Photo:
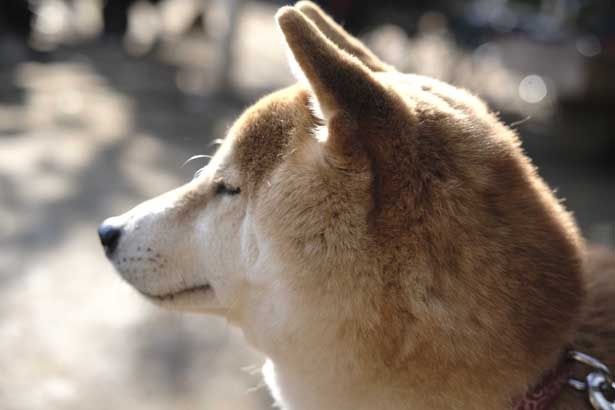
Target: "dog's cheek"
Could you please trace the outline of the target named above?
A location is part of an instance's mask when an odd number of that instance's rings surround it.
[[[262,193],[263,199],[259,204],[258,223],[263,229],[263,236],[269,244],[270,256],[282,262],[292,264],[299,260],[310,271],[319,272],[333,268],[333,264],[339,264],[339,254],[348,255],[351,248],[359,253],[360,244],[357,238],[366,238],[367,209],[369,209],[369,197],[370,179],[364,176],[340,175],[339,171],[329,169],[325,163],[304,164],[291,164],[272,178],[271,187]]]
[[[240,238],[240,247],[239,249],[241,265],[246,268],[246,274],[248,269],[257,263],[260,255],[259,239],[255,228],[254,218],[251,213],[246,213],[241,225],[239,232]]]
[[[199,261],[198,271],[213,287],[220,301],[231,298],[237,283],[241,281],[242,269],[241,246],[242,240],[241,236],[242,218],[243,212],[241,203],[230,198],[219,198],[217,203],[212,204],[199,215],[193,223],[195,227],[194,232],[194,245],[197,249]]]

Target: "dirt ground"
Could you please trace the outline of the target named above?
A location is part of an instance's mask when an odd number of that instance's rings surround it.
[[[241,334],[220,319],[167,312],[149,305],[115,274],[100,248],[95,229],[104,218],[125,211],[141,201],[186,182],[200,165],[197,160],[182,168],[184,161],[192,155],[212,153],[212,140],[222,137],[233,118],[262,92],[292,82],[273,22],[274,7],[263,5],[247,6],[238,31],[230,75],[235,90],[212,91],[218,78],[212,65],[212,46],[201,38],[186,37],[180,42],[160,47],[144,57],[128,56],[117,44],[98,41],[86,45],[63,47],[44,59],[23,58],[0,67],[0,404],[1,410],[212,409],[254,410],[271,408],[272,401],[257,371],[264,359],[244,342]],[[591,237],[613,246],[613,193],[605,194],[612,181],[603,174],[594,175],[556,165],[544,173],[565,191]],[[391,42],[399,33],[388,30],[372,40],[405,55],[405,41]],[[417,51],[435,48],[415,44]],[[433,57],[426,50],[422,62]]]

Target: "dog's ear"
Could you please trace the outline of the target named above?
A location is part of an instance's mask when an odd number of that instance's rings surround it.
[[[291,54],[291,66],[295,63],[300,71],[297,76],[301,79],[305,77],[316,97],[326,119],[330,119],[336,112],[342,110],[352,114],[368,108],[371,94],[380,94],[384,91],[380,85],[375,79],[369,69],[357,59],[339,48],[323,35],[320,31],[303,13],[292,7],[287,6],[281,8],[276,15],[276,19],[283,34]]]
[[[382,61],[359,40],[348,33],[319,7],[310,1],[302,0],[297,3],[295,7],[311,20],[320,30],[324,35],[340,48],[350,54],[356,57],[372,71],[395,71],[394,67],[387,64]]]
[[[303,13],[292,7],[286,6],[278,11],[276,18],[294,59],[310,86],[321,109],[328,131],[326,149],[344,163],[369,150],[370,157],[381,157],[376,151],[380,151],[384,141],[374,136],[392,128],[403,116],[404,105],[399,96],[385,87],[374,77],[374,73],[357,58],[342,50],[323,35],[315,25]]]

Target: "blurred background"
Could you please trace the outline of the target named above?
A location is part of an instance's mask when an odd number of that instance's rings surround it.
[[[223,137],[232,119],[264,93],[293,82],[272,16],[283,1],[197,0],[126,1],[122,0],[0,0],[0,408],[5,410],[54,409],[269,409],[272,401],[256,372],[264,359],[247,347],[238,331],[217,319],[164,312],[147,304],[115,275],[100,249],[95,228],[105,217],[123,212],[143,200],[189,180],[202,163],[181,164],[192,155],[212,153],[212,140]],[[486,99],[522,137],[526,149],[545,177],[575,214],[588,240],[614,249],[615,230],[615,2],[607,0],[425,0],[405,1],[329,0],[319,3],[386,60],[404,71],[429,75],[468,89]]]

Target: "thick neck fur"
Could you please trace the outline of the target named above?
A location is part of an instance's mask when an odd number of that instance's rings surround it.
[[[525,393],[527,387],[537,383],[543,373],[537,370],[524,374],[509,368],[505,357],[500,358],[500,367],[468,368],[445,365],[440,358],[434,356],[408,363],[408,367],[403,369],[381,366],[374,363],[360,363],[355,354],[346,344],[337,344],[333,341],[310,340],[310,335],[304,335],[303,339],[294,344],[293,351],[274,353],[263,369],[265,379],[279,404],[286,410],[336,409],[343,410],[384,409],[432,410],[469,409],[511,409],[513,399]],[[556,359],[544,369],[556,366]]]
[[[390,353],[373,350],[387,345],[386,334],[379,339],[367,334],[365,340],[354,326],[360,318],[347,317],[347,328],[339,324],[340,316],[344,315],[343,309],[325,308],[318,310],[304,310],[305,300],[292,297],[284,303],[295,307],[276,318],[270,317],[264,327],[245,329],[248,340],[265,353],[270,359],[263,369],[265,379],[278,403],[286,410],[337,409],[341,410],[384,409],[432,410],[445,409],[511,409],[513,400],[522,395],[541,379],[543,372],[556,366],[564,346],[534,359],[532,364],[528,365],[527,353],[503,346],[490,349],[455,345],[455,340],[442,340],[435,334],[431,343],[409,331],[404,346],[395,346],[398,358],[386,359]],[[278,314],[273,304],[265,308],[269,313]],[[321,299],[322,306],[336,301]]]

